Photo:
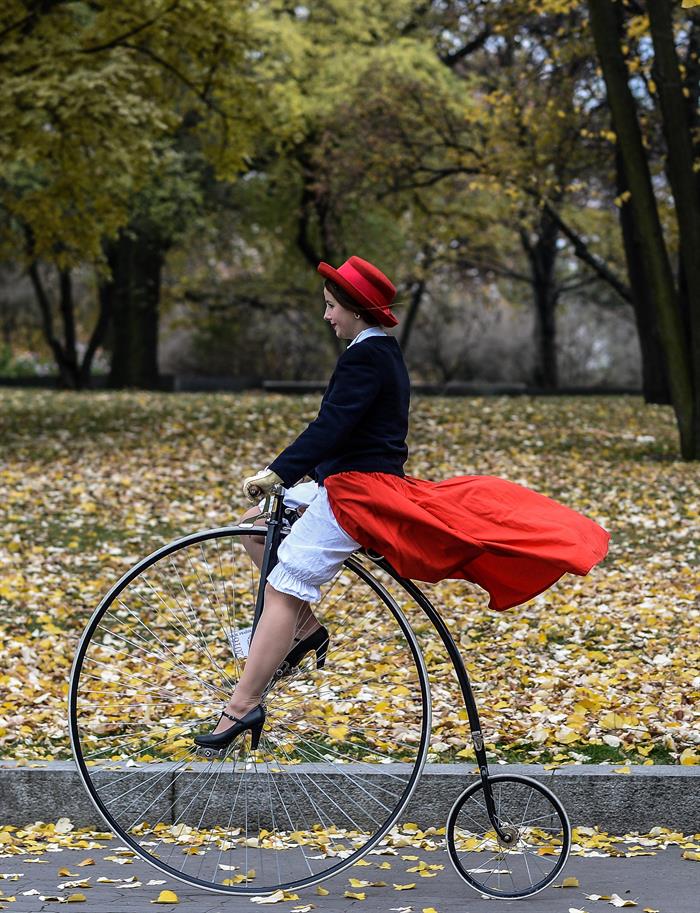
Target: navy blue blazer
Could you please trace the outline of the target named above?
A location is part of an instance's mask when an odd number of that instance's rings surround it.
[[[286,487],[291,487],[305,475],[309,475],[322,485],[326,476],[345,471],[373,471],[403,476],[403,467],[408,455],[407,442],[410,382],[399,344],[392,335],[370,335],[347,348],[340,356],[323,397],[318,416],[269,466],[283,481]]]

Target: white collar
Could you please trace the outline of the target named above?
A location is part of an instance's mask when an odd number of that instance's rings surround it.
[[[354,344],[366,338],[373,336],[384,336],[389,335],[378,326],[372,326],[363,330],[349,343],[348,348]]]

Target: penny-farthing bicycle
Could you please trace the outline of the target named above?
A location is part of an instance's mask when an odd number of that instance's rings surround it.
[[[241,633],[256,624],[262,610],[265,580],[276,559],[278,545],[297,515],[283,505],[282,489],[274,489],[265,506],[265,548],[261,571],[254,565],[243,543],[252,531],[250,523],[198,532],[167,544],[136,564],[108,591],[85,628],[72,667],[69,691],[70,733],[75,760],[89,795],[111,829],[137,854],[163,872],[203,889],[234,895],[266,894],[309,887],[351,866],[389,835],[416,788],[428,751],[431,715],[429,681],[417,639],[401,607],[417,606],[433,623],[454,665],[465,702],[480,776],[459,795],[446,820],[446,844],[456,871],[476,890],[494,898],[521,898],[535,894],[551,883],[564,866],[570,848],[570,828],[564,808],[550,790],[531,778],[489,772],[474,696],[461,656],[442,617],[415,584],[399,575],[383,557],[362,551],[349,558],[313,608],[331,635],[324,665],[310,652],[292,672],[272,680],[265,697],[266,721],[256,750],[247,731],[220,753],[199,754],[192,736],[212,729],[242,670]]]

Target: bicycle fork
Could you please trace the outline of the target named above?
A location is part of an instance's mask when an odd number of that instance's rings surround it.
[[[484,798],[489,819],[494,828],[500,846],[506,850],[516,844],[518,839],[517,828],[501,823],[496,810],[491,786],[484,742],[476,703],[471,685],[461,654],[444,620],[429,600],[413,582],[405,578],[401,578],[402,585],[409,591],[426,613],[437,631],[453,663],[459,682],[468,716],[475,754],[484,791]],[[382,561],[377,561],[392,577],[399,579],[395,571]]]
[[[256,599],[256,603],[252,627],[251,640],[254,634],[262,612],[264,604],[266,583],[268,576],[277,561],[277,554],[281,538],[284,505],[283,500],[283,488],[277,484],[271,489],[266,498],[263,511],[268,517],[263,556],[260,575],[260,582]]]

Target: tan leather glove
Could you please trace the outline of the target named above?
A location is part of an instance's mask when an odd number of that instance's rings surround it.
[[[266,467],[255,475],[244,480],[243,487],[243,493],[250,501],[255,502],[268,493],[272,487],[279,484],[283,486],[283,480],[273,471]]]

